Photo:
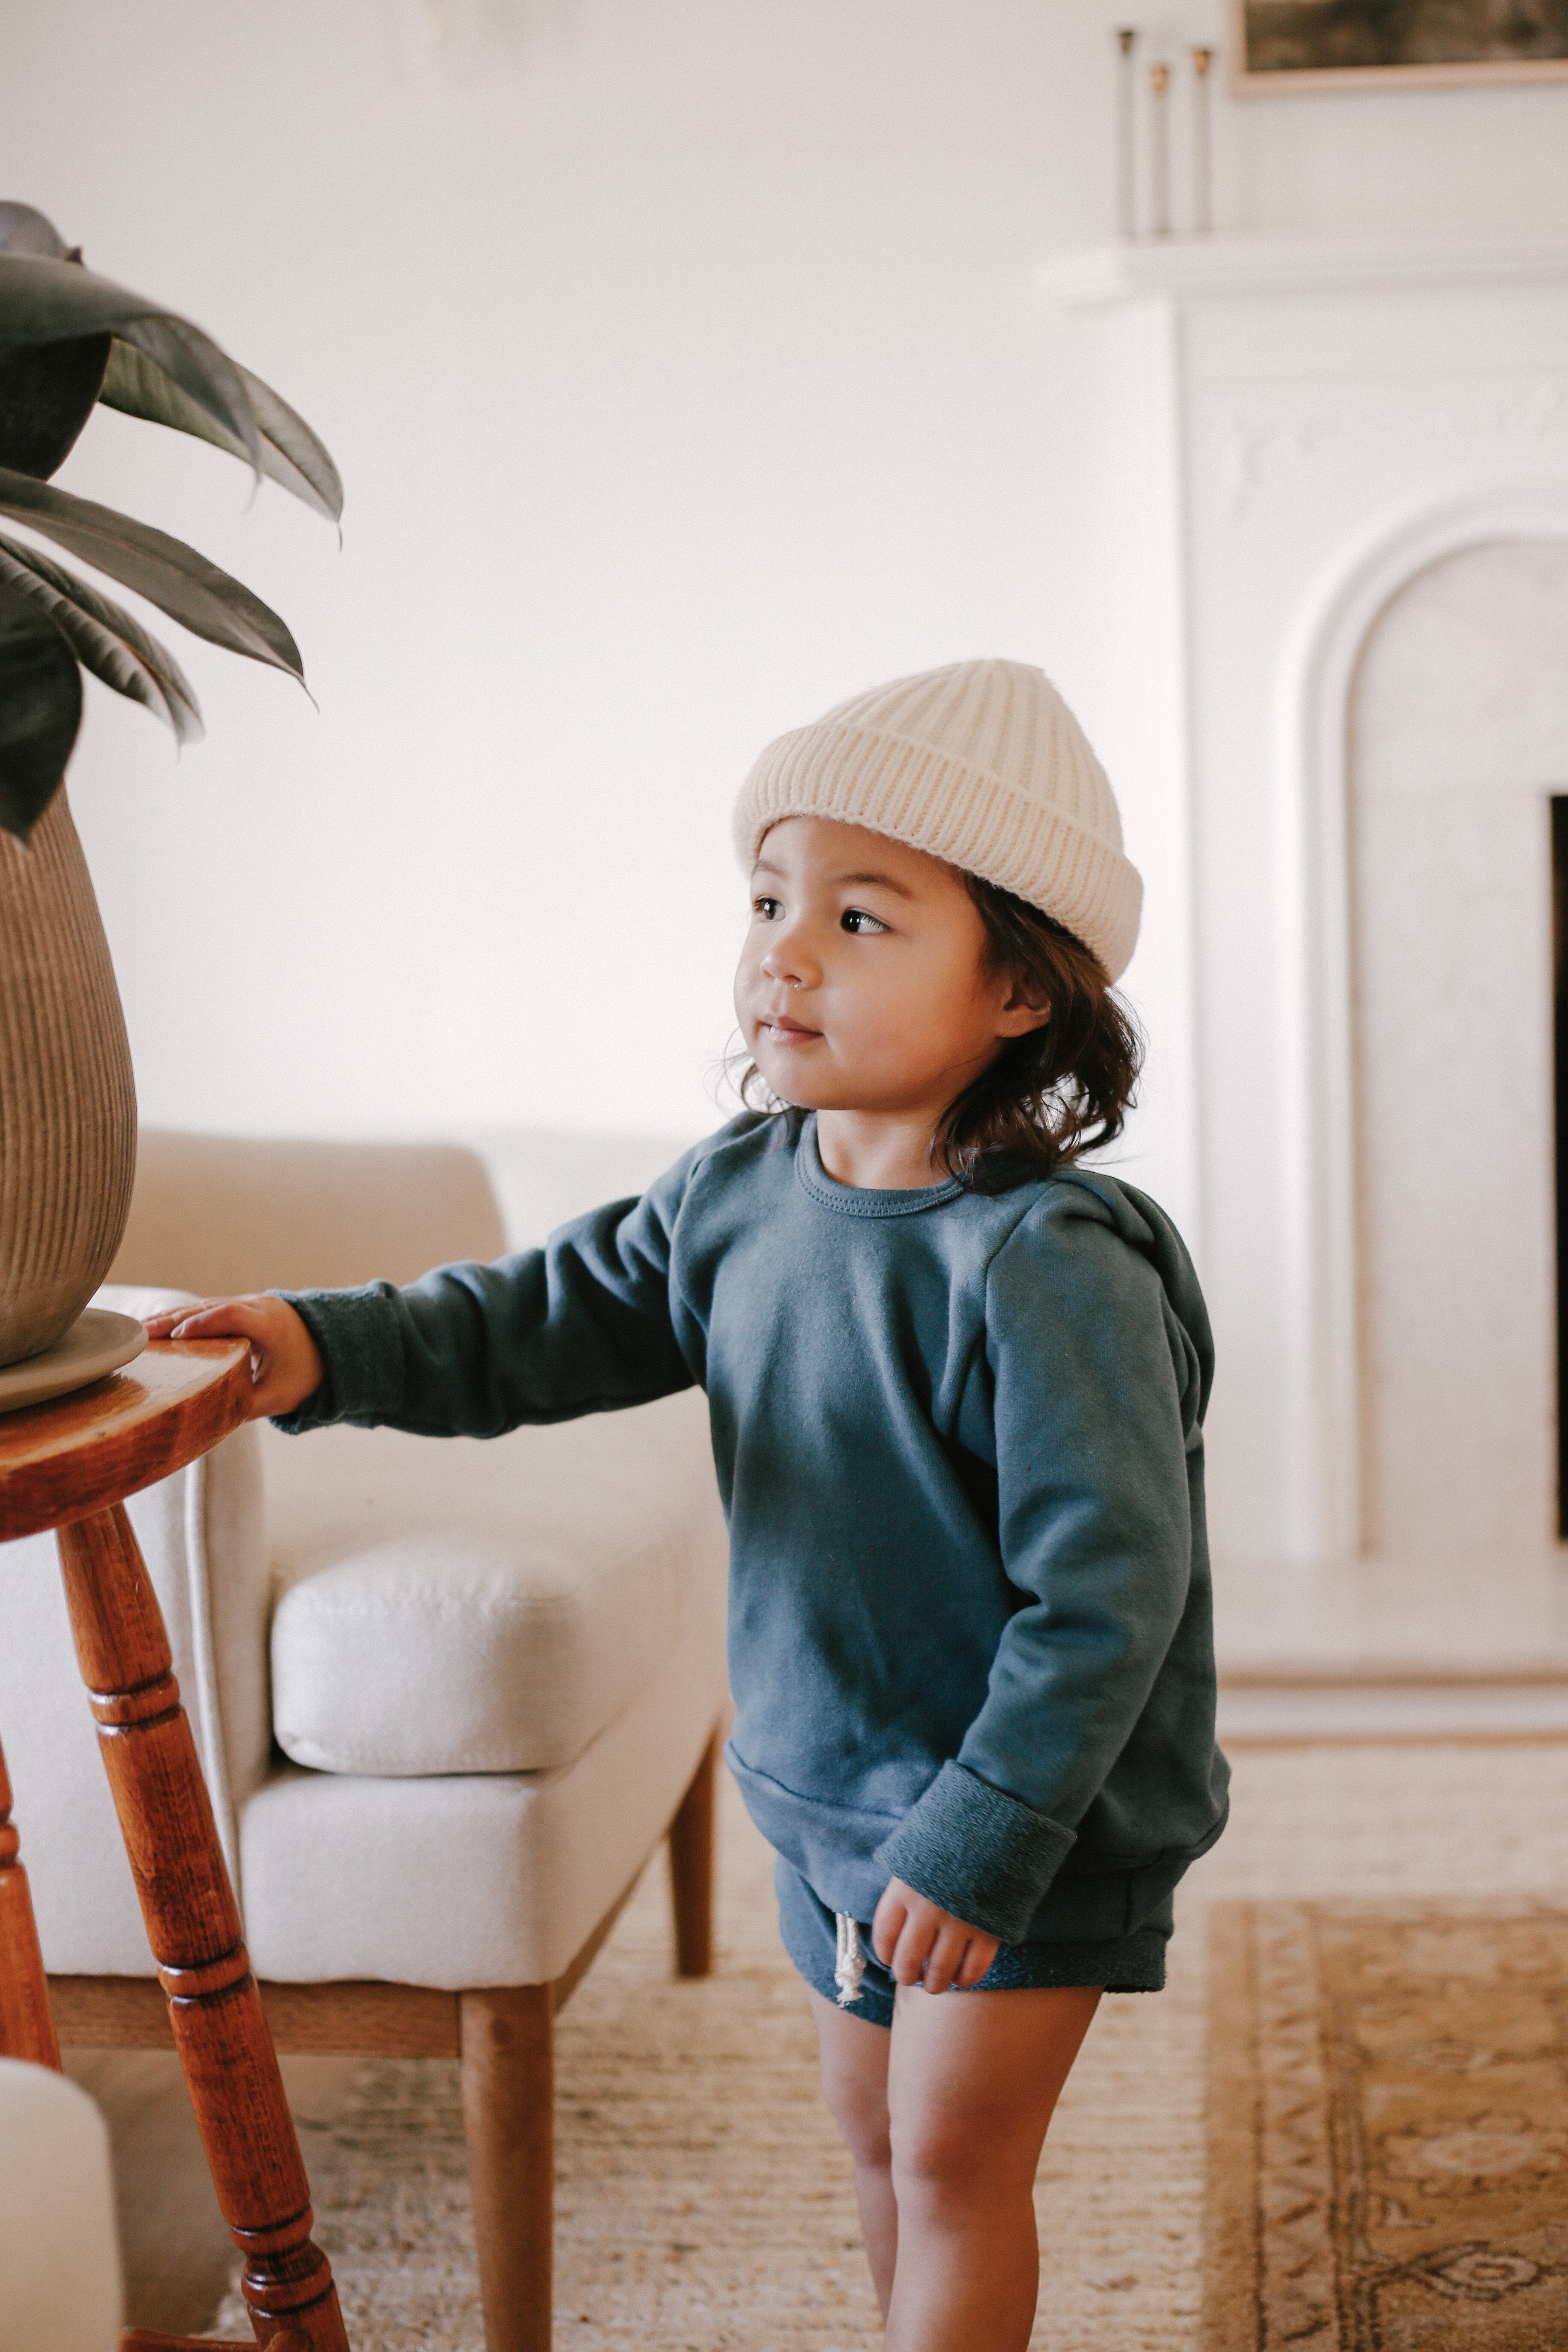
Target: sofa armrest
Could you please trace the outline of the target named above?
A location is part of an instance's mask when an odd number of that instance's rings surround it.
[[[200,1294],[350,1286],[377,1277],[405,1283],[444,1260],[500,1255],[504,1244],[501,1220],[484,1167],[472,1150],[441,1144],[374,1144],[200,1135],[142,1128],[135,1185],[128,1223],[111,1273],[115,1283],[176,1282]]]

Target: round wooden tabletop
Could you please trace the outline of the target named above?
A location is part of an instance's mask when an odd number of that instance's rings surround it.
[[[177,1471],[213,1447],[245,1418],[251,1387],[248,1340],[237,1339],[150,1344],[126,1369],[68,1396],[0,1415],[0,1539],[12,1539],[85,1517]]]

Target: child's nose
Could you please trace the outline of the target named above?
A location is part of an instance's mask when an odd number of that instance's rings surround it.
[[[805,942],[798,931],[792,929],[772,938],[763,959],[763,971],[770,979],[785,985],[809,984],[816,975],[816,968]]]

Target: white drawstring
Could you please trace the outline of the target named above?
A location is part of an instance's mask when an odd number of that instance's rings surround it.
[[[835,1973],[838,2005],[847,2008],[859,2000],[866,1961],[860,1948],[858,1927],[855,1920],[843,1914],[836,1914],[837,1932],[837,1958]]]

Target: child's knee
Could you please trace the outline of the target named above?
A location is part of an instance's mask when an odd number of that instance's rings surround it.
[[[901,2196],[907,2192],[934,2192],[945,2195],[963,2188],[973,2174],[976,2154],[973,2133],[951,2117],[918,2114],[901,2117],[889,2134],[894,2179]]]
[[[825,2100],[856,2163],[885,2168],[890,2158],[889,2115],[884,2087],[832,2063],[825,2052],[819,2071]]]
[[[926,2200],[947,2209],[975,2203],[993,2205],[1020,2189],[1030,2194],[1038,2159],[1038,2145],[1004,2128],[990,2128],[973,2113],[916,2110],[893,2117],[889,2131],[889,2151],[895,2190],[901,2205],[915,2206]]]

